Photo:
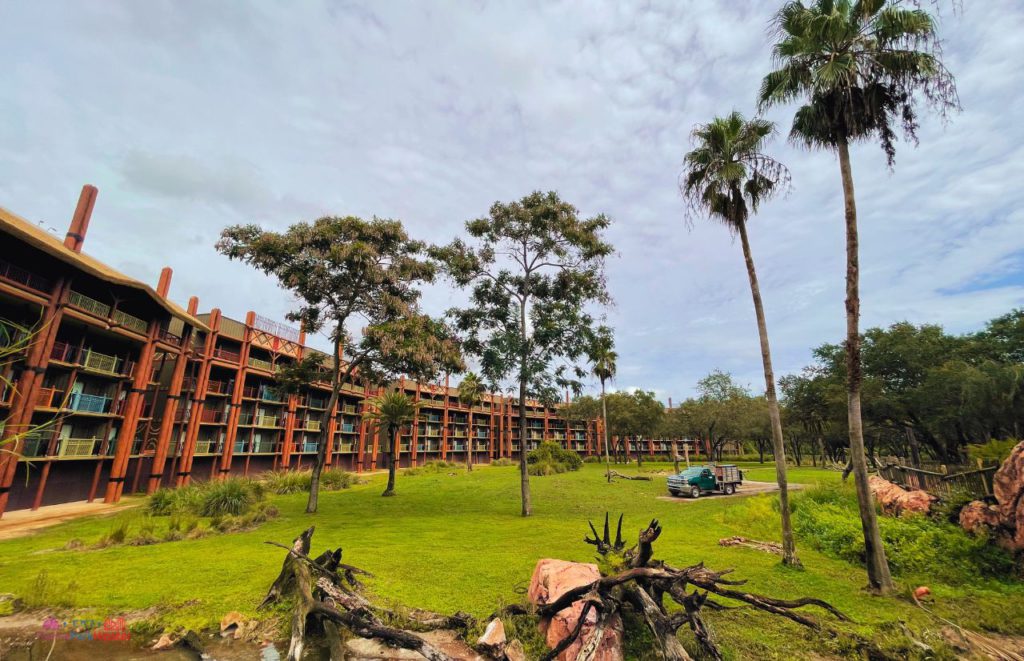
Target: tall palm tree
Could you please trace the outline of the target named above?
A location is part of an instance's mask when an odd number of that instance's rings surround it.
[[[788,500],[788,484],[784,442],[763,305],[747,232],[747,220],[760,204],[788,185],[789,174],[785,166],[763,153],[763,148],[776,130],[771,122],[761,119],[746,120],[736,111],[725,117],[716,117],[709,123],[696,126],[692,133],[693,149],[685,157],[681,191],[688,204],[690,214],[703,215],[723,223],[730,231],[739,235],[748,275],[759,334],[777,480],[779,486],[783,547],[783,563],[798,566]]]
[[[790,138],[808,148],[819,148],[837,152],[844,197],[847,252],[846,285],[846,355],[849,443],[865,543],[869,586],[879,593],[891,592],[893,585],[868,484],[861,414],[861,368],[859,322],[859,260],[857,216],[849,147],[853,141],[878,139],[891,168],[895,154],[895,128],[901,124],[905,136],[916,141],[917,103],[922,99],[944,116],[959,107],[954,78],[941,62],[940,44],[932,18],[926,11],[885,0],[816,0],[810,3],[786,2],[773,21],[777,40],[773,52],[776,69],[764,77],[759,95],[761,107],[797,101],[805,103],[796,112]]]
[[[478,376],[474,373],[470,372],[465,377],[461,383],[458,390],[458,398],[460,403],[469,408],[468,416],[467,471],[472,471],[473,460],[472,458],[473,448],[475,441],[475,436],[473,428],[473,407],[479,404],[482,400],[484,391],[484,387]]]
[[[591,373],[600,380],[601,388],[602,422],[604,447],[606,462],[606,478],[611,482],[608,421],[605,395],[606,383],[614,378],[616,371],[617,354],[614,350],[614,341],[611,329],[605,326],[600,326],[594,336],[589,351],[589,358],[592,364]]]
[[[389,449],[387,453],[389,460],[387,487],[381,496],[395,496],[395,485],[396,469],[399,462],[400,448],[400,431],[402,427],[414,419],[416,413],[421,404],[401,392],[393,391],[384,393],[369,399],[367,409],[361,416],[365,419],[371,421],[389,442]]]

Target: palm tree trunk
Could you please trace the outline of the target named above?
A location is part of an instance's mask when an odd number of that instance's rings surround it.
[[[847,325],[846,354],[848,397],[848,421],[851,461],[857,491],[860,515],[865,543],[865,550],[869,587],[882,594],[891,592],[894,588],[880,532],[873,498],[868,483],[868,472],[864,444],[861,410],[861,366],[859,324],[859,249],[855,197],[848,145],[843,139],[838,146],[838,150],[844,197],[847,253],[846,308]]]
[[[395,495],[395,484],[399,450],[400,446],[400,428],[395,431],[394,439],[389,456],[388,479],[386,488],[382,495],[386,497]]]
[[[800,562],[797,557],[790,513],[786,459],[780,413],[777,397],[765,316],[754,263],[751,252],[745,223],[739,223],[739,232],[750,284],[758,329],[766,389],[765,394],[768,406],[772,435],[772,441],[777,481],[779,487],[783,550],[783,564],[799,566]]]
[[[610,456],[609,449],[609,433],[607,421],[607,410],[605,396],[605,379],[601,378],[601,393],[602,413],[603,427],[604,445],[606,464],[606,477],[609,483],[611,482]]]
[[[520,329],[522,345],[520,372],[519,412],[521,498],[521,515],[526,518],[532,514],[532,507],[527,460],[527,433],[526,400],[527,386],[526,373],[528,357],[526,343],[526,302],[523,298],[521,305]]]

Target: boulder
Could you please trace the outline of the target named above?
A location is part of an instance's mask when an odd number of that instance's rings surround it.
[[[221,618],[220,625],[220,632],[222,637],[232,636],[237,639],[241,637],[242,633],[242,626],[244,622],[244,617],[239,611],[230,611]]]
[[[973,534],[987,533],[998,528],[1001,522],[1001,516],[998,508],[987,504],[981,501],[972,501],[962,508],[959,515],[959,524],[965,530]]]
[[[882,509],[883,513],[894,516],[907,512],[924,514],[928,512],[932,504],[938,498],[921,490],[907,490],[876,475],[871,475],[869,479],[869,486],[874,494]]]
[[[514,639],[506,646],[505,653],[505,658],[509,661],[527,661],[525,651],[522,644],[518,639]]]
[[[487,624],[484,633],[477,639],[477,644],[494,649],[500,649],[504,647],[506,643],[506,636],[504,627],[500,618],[496,618]]]
[[[173,638],[168,634],[164,632],[159,638],[155,644],[150,649],[159,651],[160,650],[169,649],[174,646],[175,642]]]
[[[533,604],[538,606],[551,603],[571,589],[600,580],[600,572],[595,564],[570,562],[554,559],[542,559],[537,563],[529,586],[528,597]],[[558,612],[551,619],[540,622],[548,647],[553,648],[573,630],[583,609],[583,602],[577,601],[574,605]],[[607,625],[594,659],[598,661],[619,661],[623,659],[622,651],[623,629],[621,619],[616,615]],[[581,634],[578,639],[557,657],[559,661],[569,661],[575,659],[580,649],[593,633],[598,617],[592,610],[588,615]]]
[[[993,490],[1004,528],[1012,532],[1009,536],[1009,542],[1014,550],[1024,550],[1024,441],[1012,449],[1009,456],[995,473],[993,480]]]
[[[417,652],[389,646],[382,642],[376,640],[364,638],[355,638],[345,641],[344,646],[348,661],[423,661],[424,657]],[[434,647],[453,659],[460,661],[483,661],[485,659],[460,640],[455,632],[443,630],[415,634],[420,636]]]

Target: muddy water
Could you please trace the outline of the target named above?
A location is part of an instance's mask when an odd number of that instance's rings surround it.
[[[152,661],[156,659],[163,661],[196,661],[200,659],[211,661],[278,661],[283,658],[286,647],[281,652],[269,647],[264,648],[254,643],[217,638],[203,641],[205,646],[204,653],[200,655],[192,651],[178,648],[154,652],[133,642],[85,640],[37,640],[19,645],[0,645],[0,661],[44,661],[54,645],[50,661]]]

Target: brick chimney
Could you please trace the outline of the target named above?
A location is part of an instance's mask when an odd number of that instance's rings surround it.
[[[189,300],[187,310],[188,314],[195,316],[197,313],[199,300],[197,296],[192,296]]]
[[[81,252],[98,192],[97,188],[88,184],[83,186],[77,206],[64,241],[64,246],[77,253]]]

